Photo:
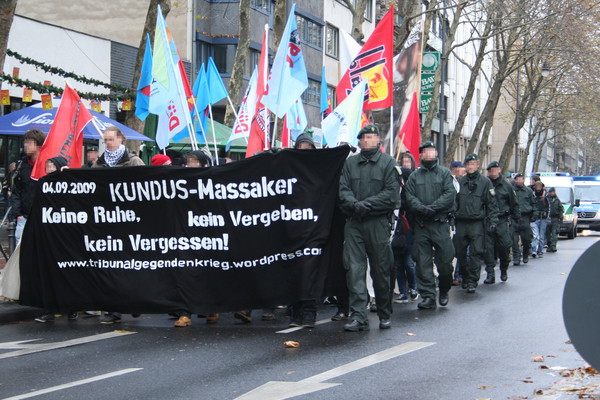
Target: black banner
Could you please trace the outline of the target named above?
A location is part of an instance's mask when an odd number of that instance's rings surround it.
[[[284,150],[277,153],[266,153],[244,160],[211,168],[141,167],[90,169],[71,169],[40,179],[32,212],[27,222],[21,246],[21,282],[20,303],[57,311],[97,309],[134,313],[171,312],[183,310],[199,313],[266,307],[319,297],[333,257],[338,265],[341,252],[340,225],[333,223],[340,171],[348,152],[347,147],[322,150]]]

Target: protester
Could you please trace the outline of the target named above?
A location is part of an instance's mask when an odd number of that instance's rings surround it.
[[[344,326],[344,330],[354,332],[370,329],[367,317],[367,302],[366,273],[368,259],[374,288],[380,329],[389,329],[391,325],[390,317],[392,312],[392,305],[390,293],[390,276],[393,260],[393,256],[389,240],[391,229],[391,216],[399,201],[400,178],[394,158],[380,150],[379,128],[374,125],[367,125],[360,130],[358,136],[361,152],[347,159],[342,170],[339,189],[340,207],[346,216],[345,235],[343,250],[345,267],[347,271],[347,280],[352,321]]]
[[[456,192],[453,185],[451,172],[439,164],[437,151],[432,141],[427,141],[420,146],[420,167],[411,174],[406,185],[406,200],[409,211],[413,214],[415,219],[414,230],[414,242],[412,252],[413,258],[416,262],[416,268],[418,287],[422,300],[418,305],[418,309],[436,309],[436,280],[433,269],[433,258],[435,250],[436,265],[439,276],[439,302],[440,306],[446,306],[450,300],[448,295],[452,282],[452,260],[454,256],[454,248],[450,237],[449,216],[453,211]]]
[[[15,176],[16,166],[16,162],[11,162],[8,167],[8,170],[4,177],[2,181],[2,194],[7,203],[7,207],[10,208],[11,206],[11,199],[13,188],[13,184]],[[12,218],[9,214],[9,218],[12,222]]]
[[[172,161],[170,157],[168,155],[160,154],[155,154],[151,159],[151,165],[158,165],[156,166],[165,165],[172,165]]]
[[[528,259],[531,247],[532,235],[532,229],[530,223],[536,220],[535,216],[537,212],[534,194],[531,188],[524,185],[524,175],[517,173],[514,179],[513,187],[519,207],[521,215],[518,223],[511,223],[512,239],[513,265],[519,266],[522,258],[523,263],[528,263]]]
[[[411,172],[415,170],[416,165],[415,160],[413,156],[410,152],[405,152],[400,155],[399,160],[400,167],[409,169]]]
[[[126,138],[119,128],[115,126],[110,126],[105,130],[103,135],[106,148],[103,154],[93,163],[92,168],[99,168],[106,167],[111,168],[116,167],[137,166],[141,166],[145,165],[141,159],[135,155],[129,153],[124,145]],[[100,323],[105,324],[113,324],[121,321],[122,314],[118,312],[107,312],[105,316],[101,319]],[[132,314],[135,317],[140,314]]]
[[[394,256],[394,272],[391,277],[391,288],[392,292],[397,282],[400,295],[393,301],[396,303],[407,303],[409,300],[416,301],[419,296],[417,289],[417,285],[415,264],[412,258],[412,251],[414,236],[414,217],[408,212],[405,186],[412,172],[411,168],[402,167],[401,196],[401,206],[398,212],[395,228],[392,240],[392,248]]]
[[[549,203],[543,183],[540,181],[535,181],[534,186],[535,211],[534,215],[535,219],[531,224],[531,227],[533,235],[532,246],[532,258],[539,258],[543,257],[543,252],[545,241],[547,223],[547,219],[549,215]]]
[[[487,275],[484,284],[495,284],[495,271],[496,259],[500,258],[500,277],[502,281],[506,281],[508,277],[507,272],[510,262],[510,252],[512,244],[512,238],[509,225],[514,224],[520,224],[521,213],[517,199],[511,184],[506,181],[502,174],[502,171],[497,161],[493,161],[487,166],[488,177],[492,183],[495,194],[494,196],[498,209],[498,222],[495,232],[487,232],[485,239],[485,250],[484,257]]]
[[[548,193],[547,197],[549,205],[549,210],[550,224],[547,228],[549,231],[549,238],[547,252],[557,252],[557,243],[558,235],[560,228],[560,224],[563,219],[564,211],[563,206],[559,198],[557,197],[555,187],[548,188]]]
[[[48,159],[45,164],[45,171],[46,175],[50,175],[58,173],[67,168],[68,162],[63,156],[58,156],[53,158]],[[47,322],[54,321],[56,312],[59,312],[59,310],[49,310],[45,309],[44,314],[37,318],[35,318],[35,322],[43,323]],[[73,311],[67,312],[68,320],[74,320],[78,318],[78,313]]]
[[[452,161],[450,168],[452,173],[453,179],[453,184],[457,193],[460,191],[460,185],[458,181],[460,178],[466,174],[465,169],[461,161]],[[462,286],[462,277],[460,274],[460,265],[457,260],[455,265],[452,286]],[[451,224],[453,235],[455,234],[454,217],[451,218]]]
[[[45,135],[41,130],[33,129],[26,132],[23,137],[24,143],[25,157],[18,162],[14,175],[13,190],[11,201],[12,209],[12,216],[16,223],[15,238],[18,243],[21,239],[24,227],[31,210],[36,183],[31,177],[32,171],[45,139]]]
[[[460,189],[457,197],[456,224],[456,234],[453,239],[455,245],[457,258],[461,269],[460,273],[463,279],[462,286],[469,293],[475,293],[478,284],[485,247],[484,237],[486,229],[490,233],[495,233],[498,223],[498,209],[495,199],[495,193],[491,181],[479,173],[480,162],[477,154],[470,154],[465,159],[466,175],[459,179]],[[467,259],[467,251],[469,247],[469,256]]]
[[[94,146],[91,146],[86,152],[86,162],[83,167],[86,168],[91,168],[98,158],[98,148]]]
[[[136,166],[141,166],[146,164],[138,157],[128,152],[124,144],[126,140],[125,136],[117,126],[110,126],[105,131],[103,135],[106,148],[103,154],[93,163],[92,168],[103,167],[113,167]]]

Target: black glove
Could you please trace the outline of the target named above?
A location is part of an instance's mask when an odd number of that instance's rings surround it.
[[[491,233],[495,233],[497,228],[495,224],[490,224],[488,227],[488,231]]]
[[[368,214],[371,210],[371,204],[365,201],[358,201],[354,203],[354,207],[355,213],[357,216],[362,217]]]
[[[425,217],[431,217],[435,215],[436,213],[436,211],[432,208],[429,206],[422,204],[418,206],[417,211],[420,214]]]

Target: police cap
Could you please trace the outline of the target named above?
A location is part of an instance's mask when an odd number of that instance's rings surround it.
[[[524,175],[520,173],[517,173],[514,175],[514,179],[521,177],[524,177]]]
[[[498,162],[496,161],[492,161],[489,165],[488,163],[487,170],[491,170],[489,169],[497,167],[499,168],[500,167]]]
[[[464,162],[465,165],[470,161],[476,160],[474,161],[479,161],[479,158],[477,154],[473,153],[467,155]]]
[[[419,152],[421,152],[426,148],[435,148],[435,146],[432,141],[427,141],[423,143],[422,143],[419,148]]]
[[[372,133],[379,135],[379,129],[376,125],[371,124],[364,126],[359,132],[357,138],[360,139],[360,138],[363,134]]]
[[[555,192],[556,191],[554,187],[550,187],[548,190],[548,193],[553,192]]]

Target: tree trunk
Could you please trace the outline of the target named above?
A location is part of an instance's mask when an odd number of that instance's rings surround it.
[[[494,113],[492,113],[490,117],[487,121],[484,129],[483,130],[482,138],[479,147],[479,153],[478,153],[480,160],[484,160],[487,155],[488,151],[488,142],[491,129],[493,127],[494,117]]]
[[[161,6],[163,17],[166,18],[170,10],[170,0],[151,0],[149,5],[143,32],[142,35],[136,58],[133,80],[131,85],[132,91],[137,91],[138,84],[146,45],[146,34],[147,32],[150,36],[152,44],[154,40],[157,14],[157,5]],[[139,132],[143,132],[145,123],[135,116],[135,110],[126,111],[125,125]]]
[[[445,164],[448,168],[455,157],[459,141],[473,97],[475,90],[477,79],[479,75],[485,54],[485,50],[488,42],[488,37],[491,31],[493,18],[493,15],[488,15],[482,37],[484,37],[480,42],[475,62],[471,70],[471,74],[466,94],[461,105],[461,108],[453,131],[449,133],[448,144],[445,160]]]
[[[240,19],[239,36],[234,65],[229,84],[229,94],[235,106],[240,102],[240,94],[248,53],[250,39],[249,26],[249,18],[250,0],[241,0],[239,8]],[[233,126],[235,118],[235,110],[232,110],[228,103],[225,115],[224,124],[228,126]]]
[[[6,56],[8,40],[12,24],[17,3],[17,0],[4,0],[0,2],[0,71],[3,71]],[[0,81],[0,89],[2,84],[2,81]]]
[[[429,109],[425,117],[425,121],[421,133],[422,141],[429,140],[429,136],[431,135],[431,129],[434,117],[435,117],[437,107],[440,95],[440,86],[443,84],[442,79],[442,68],[440,67],[436,72],[434,79],[434,85],[432,91],[433,94]],[[452,23],[450,27],[441,58],[447,60],[453,43],[456,31],[460,23],[460,19],[464,8],[460,6],[456,8]]]
[[[285,28],[287,15],[287,0],[275,0],[274,20],[274,24],[273,28],[274,32],[274,36],[273,41],[275,50],[277,49]]]
[[[395,45],[394,54],[398,54],[402,49],[410,33],[411,28],[414,25],[415,15],[420,14],[421,10],[422,2],[421,0],[404,0],[397,3],[397,14],[404,17],[401,24],[397,25],[394,25],[394,40]]]

